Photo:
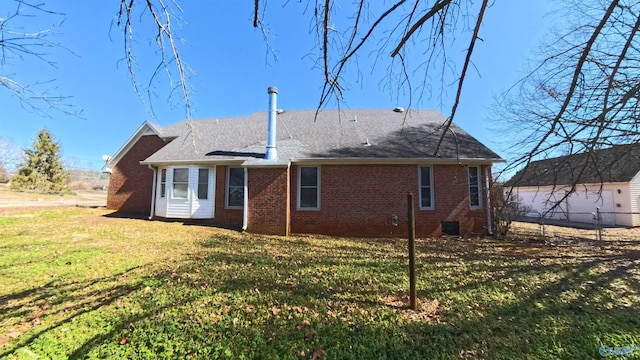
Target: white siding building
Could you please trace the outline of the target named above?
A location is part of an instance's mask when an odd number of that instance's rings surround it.
[[[511,191],[512,199],[519,204],[526,217],[562,220],[572,222],[595,223],[595,213],[600,212],[600,221],[602,225],[613,226],[640,226],[640,145],[621,145],[596,151],[590,156],[579,154],[548,159],[533,162],[526,168],[517,173],[507,184],[505,191]]]

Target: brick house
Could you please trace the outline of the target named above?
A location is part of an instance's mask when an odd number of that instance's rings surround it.
[[[145,122],[107,164],[111,171],[107,205],[109,209],[131,214],[144,214],[156,219],[202,219],[214,225],[238,228],[257,233],[288,235],[292,233],[308,233],[347,236],[388,237],[407,236],[407,192],[416,195],[416,235],[422,237],[437,236],[443,233],[468,235],[491,232],[488,192],[492,164],[503,161],[499,156],[454,124],[444,138],[437,157],[433,154],[445,119],[439,112],[420,110],[322,110],[317,115],[315,110],[276,110],[277,89],[269,88],[269,111],[241,117],[185,121],[164,127]]]

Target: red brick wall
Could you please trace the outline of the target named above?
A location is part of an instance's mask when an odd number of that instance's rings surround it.
[[[148,135],[141,137],[113,168],[109,180],[109,185],[107,201],[107,208],[113,210],[117,210],[123,213],[138,215],[149,215],[151,207],[153,172],[147,165],[140,165],[139,162],[147,158],[161,148],[167,144],[162,139],[155,135]]]
[[[248,231],[256,233],[284,235],[288,235],[290,231],[289,218],[290,187],[289,182],[289,169],[285,168],[250,168],[248,172],[248,200],[249,204],[248,221]]]
[[[407,236],[407,192],[413,192],[416,205],[416,233],[418,237],[441,236],[441,221],[460,221],[460,234],[486,233],[486,209],[471,210],[469,206],[468,179],[467,168],[459,165],[432,165],[434,176],[435,210],[418,210],[419,200],[418,165],[323,165],[320,169],[320,210],[297,210],[297,166],[291,167],[291,232],[296,233],[311,233],[347,236],[388,237]],[[398,217],[398,227],[392,226],[392,217],[395,213]]]
[[[243,209],[229,209],[225,208],[226,182],[226,178],[227,166],[216,166],[216,182],[214,223],[217,225],[236,228],[241,228],[243,217]]]

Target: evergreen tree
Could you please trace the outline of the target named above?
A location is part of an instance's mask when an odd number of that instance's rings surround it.
[[[41,192],[58,192],[68,190],[67,181],[67,174],[63,167],[60,157],[60,146],[53,138],[47,129],[41,129],[38,134],[31,149],[24,149],[24,162],[20,167],[11,182],[12,189],[24,189],[35,190]]]

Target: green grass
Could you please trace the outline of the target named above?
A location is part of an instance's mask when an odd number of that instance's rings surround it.
[[[569,359],[600,358],[599,347],[640,346],[640,305],[639,241],[609,242],[600,246],[548,246],[517,241],[448,238],[420,240],[417,245],[419,311],[406,309],[408,287],[406,241],[297,236],[289,238],[243,234],[216,228],[110,217],[106,210],[69,208],[65,209],[0,210],[0,358],[163,358],[210,359],[223,358],[424,359],[491,358]],[[619,358],[640,358],[640,350]]]

